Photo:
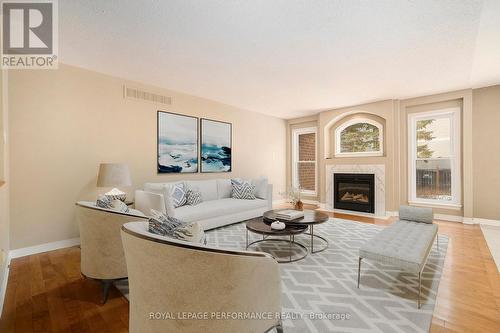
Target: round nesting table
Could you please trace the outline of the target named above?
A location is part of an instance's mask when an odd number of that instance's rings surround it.
[[[286,209],[277,209],[273,210],[267,211],[263,214],[263,220],[271,224],[274,221],[279,221],[283,222],[287,225],[287,229],[290,226],[305,226],[311,229],[308,233],[305,232],[303,233],[310,236],[310,253],[316,253],[321,252],[327,249],[329,245],[328,240],[321,236],[314,233],[314,225],[323,223],[329,220],[329,216],[325,213],[320,212],[315,210],[304,210],[304,217],[297,219],[289,221],[277,218],[277,214]],[[315,250],[314,247],[314,240],[315,238],[319,239],[323,242],[323,246],[319,249]]]
[[[281,230],[275,230],[270,227],[271,222],[261,219],[254,219],[246,222],[246,249],[255,244],[266,242],[286,242],[290,245],[288,249],[289,255],[289,259],[276,259],[280,263],[287,263],[297,261],[305,258],[308,254],[308,249],[302,244],[295,241],[295,235],[303,233],[307,230],[307,225],[287,225],[285,229]],[[249,231],[255,233],[262,235],[262,239],[249,243],[248,235]],[[292,246],[300,248],[306,253],[296,258],[292,258]],[[288,236],[289,239],[270,238],[265,236]]]

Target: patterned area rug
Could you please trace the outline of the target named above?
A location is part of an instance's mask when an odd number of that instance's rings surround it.
[[[439,249],[434,245],[423,273],[422,284],[422,308],[417,310],[418,279],[416,275],[400,271],[391,267],[363,260],[360,289],[356,288],[359,247],[383,228],[379,226],[339,219],[330,219],[328,222],[315,226],[315,233],[328,239],[329,247],[325,251],[308,255],[305,259],[291,263],[280,264],[282,283],[282,300],[285,332],[429,332],[431,320],[449,238],[439,235]],[[246,231],[244,222],[206,232],[209,245],[231,249],[245,249]],[[253,245],[252,249],[264,249],[279,257],[289,256],[289,245],[285,242],[273,243],[269,244],[265,242]],[[296,241],[309,247],[309,238],[306,234],[294,237]],[[126,281],[115,284],[127,298],[128,294],[128,286]],[[249,242],[263,238],[262,236],[249,233]],[[294,247],[294,256],[301,256],[303,250]],[[321,244],[315,240],[315,246]]]

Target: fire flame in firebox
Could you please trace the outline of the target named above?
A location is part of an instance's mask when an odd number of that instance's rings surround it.
[[[364,194],[361,194],[346,192],[341,198],[342,201],[356,202],[367,203],[369,202],[368,196]]]

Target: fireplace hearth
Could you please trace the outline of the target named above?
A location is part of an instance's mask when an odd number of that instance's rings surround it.
[[[334,187],[333,204],[334,208],[339,209],[361,212],[370,213],[375,213],[375,189],[374,174],[344,173],[334,173]]]

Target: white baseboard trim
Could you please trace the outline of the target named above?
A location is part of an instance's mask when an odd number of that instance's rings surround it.
[[[305,199],[307,200],[302,200],[303,203],[308,204],[315,205],[319,205],[319,202],[316,200],[309,200]]]
[[[10,270],[10,253],[8,252],[7,254],[5,270],[4,269],[4,274],[1,286],[0,287],[0,319],[3,311],[3,307],[5,299],[8,281],[9,274]]]
[[[494,220],[479,218],[473,218],[474,222],[479,224],[484,225],[495,226],[500,227],[500,220]]]
[[[434,219],[439,220],[454,222],[465,223],[464,221],[464,217],[460,216],[451,215],[445,214],[434,214]]]
[[[80,244],[80,238],[69,239],[65,240],[48,243],[38,245],[34,246],[16,249],[10,251],[10,258],[13,259],[26,256],[45,252],[75,246]]]
[[[397,211],[386,211],[386,215],[389,217],[397,217],[399,214],[399,212]]]

